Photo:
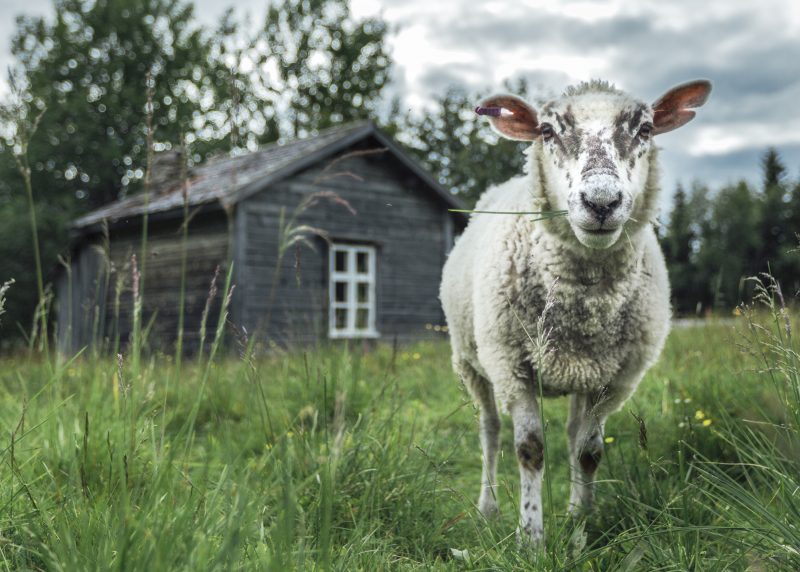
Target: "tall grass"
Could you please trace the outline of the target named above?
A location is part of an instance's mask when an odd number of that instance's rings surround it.
[[[31,351],[38,340],[40,349],[47,353],[48,349],[48,332],[47,328],[48,300],[44,284],[36,212],[28,152],[30,140],[35,134],[46,108],[42,102],[36,99],[20,84],[21,80],[9,71],[8,80],[11,92],[8,103],[0,107],[0,118],[10,130],[7,142],[22,180],[28,205],[38,299],[34,316],[33,327],[29,342]]]
[[[142,319],[144,288],[146,275],[148,235],[150,188],[152,176],[154,146],[154,128],[153,124],[154,110],[154,98],[155,80],[150,72],[146,75],[146,103],[145,108],[146,164],[143,187],[144,205],[142,219],[140,262],[140,268],[136,268],[136,258],[132,259],[134,266],[134,299],[132,321],[132,359],[134,371],[138,373],[140,369],[143,336],[142,331]]]
[[[473,504],[479,492],[480,466],[476,411],[450,371],[446,342],[435,342],[397,349],[381,345],[368,354],[342,346],[257,357],[252,339],[240,338],[241,358],[220,353],[230,289],[220,284],[220,315],[204,358],[183,363],[180,384],[170,384],[176,364],[154,353],[136,376],[127,357],[79,356],[49,371],[43,363],[23,363],[6,357],[0,364],[0,420],[8,429],[0,456],[9,470],[0,475],[0,567],[52,569],[437,570],[743,570],[760,563],[768,569],[792,569],[792,485],[797,478],[786,432],[787,411],[761,371],[748,371],[750,356],[737,350],[733,331],[723,325],[677,331],[669,338],[662,361],[650,372],[628,408],[642,421],[623,411],[607,424],[607,456],[598,473],[598,509],[579,527],[566,517],[569,482],[565,434],[566,400],[544,402],[552,508],[546,521],[547,551],[544,557],[517,547],[515,539],[518,479],[514,455],[501,456],[497,486],[502,518],[486,523]],[[450,547],[469,551],[470,561],[450,560]],[[511,442],[511,427],[504,425],[504,443]]]
[[[189,189],[188,158],[189,152],[185,136],[181,136],[181,143],[182,158],[181,165],[181,190],[183,202],[183,215],[180,229],[181,235],[180,258],[180,279],[178,309],[178,321],[175,350],[176,374],[180,375],[182,361],[184,349],[183,345],[185,321],[187,260],[188,234],[190,218],[189,205]]]

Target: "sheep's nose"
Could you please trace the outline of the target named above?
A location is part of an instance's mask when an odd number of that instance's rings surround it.
[[[594,213],[597,217],[603,220],[609,216],[615,210],[619,207],[622,201],[622,193],[618,192],[616,195],[610,194],[606,195],[594,196],[590,199],[582,191],[580,198],[583,206]]]

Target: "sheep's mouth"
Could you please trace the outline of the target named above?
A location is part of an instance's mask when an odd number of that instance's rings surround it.
[[[605,228],[589,229],[581,227],[581,230],[589,234],[596,235],[609,235],[615,233],[619,228]]]

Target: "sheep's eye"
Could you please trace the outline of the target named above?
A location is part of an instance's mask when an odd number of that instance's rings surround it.
[[[652,133],[653,125],[649,123],[644,123],[640,128],[637,135],[643,139],[648,139]]]
[[[541,134],[544,140],[551,140],[555,133],[553,127],[547,123],[543,123],[541,126]]]

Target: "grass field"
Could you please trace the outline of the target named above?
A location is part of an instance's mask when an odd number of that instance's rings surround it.
[[[142,361],[138,372],[130,360],[84,355],[56,366],[36,356],[0,359],[3,470],[0,483],[0,565],[8,569],[89,570],[615,570],[800,570],[800,474],[798,470],[796,376],[792,346],[781,322],[764,315],[765,329],[717,324],[673,330],[660,361],[647,375],[632,401],[607,424],[606,455],[598,475],[598,507],[584,522],[574,523],[565,516],[568,489],[564,400],[548,400],[545,405],[547,453],[546,552],[517,547],[514,536],[518,480],[515,459],[508,449],[500,462],[501,520],[486,523],[476,510],[480,471],[476,411],[449,368],[449,346],[443,341],[398,349],[382,345],[367,353],[339,346],[282,354],[256,360],[231,357],[184,363],[179,371],[168,356],[154,355]],[[469,560],[452,560],[449,548],[468,550]],[[508,422],[502,430],[505,447],[513,440]]]

